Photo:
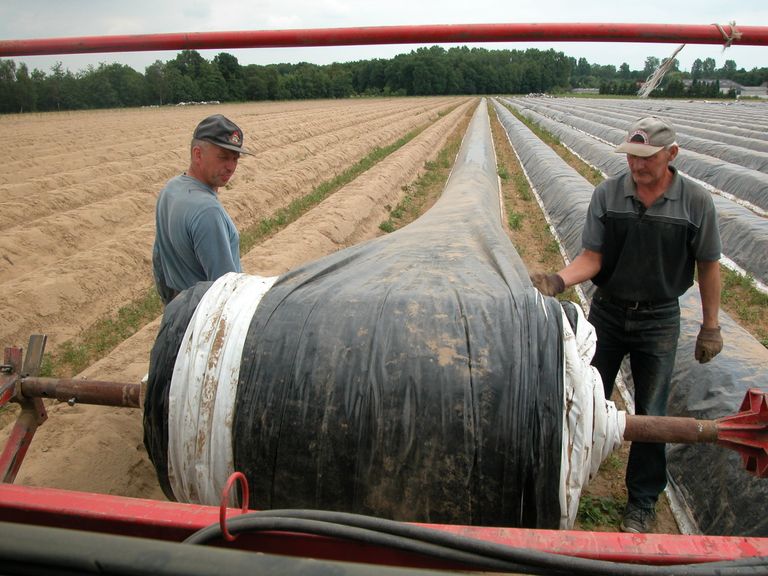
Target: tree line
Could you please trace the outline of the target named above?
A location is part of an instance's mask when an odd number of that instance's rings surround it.
[[[102,63],[74,73],[57,63],[48,73],[35,69],[30,72],[26,64],[0,59],[0,113],[170,105],[190,102],[213,101],[225,102],[330,98],[344,98],[356,96],[475,95],[563,92],[576,88],[592,88],[606,94],[635,94],[642,83],[661,63],[656,57],[647,57],[644,70],[633,70],[625,63],[619,67],[590,63],[584,58],[575,59],[555,50],[491,50],[480,48],[431,46],[390,58],[321,65],[307,63],[242,66],[232,54],[222,52],[209,61],[194,50],[181,51],[174,59],[164,62],[157,60],[141,73],[126,65]],[[738,69],[734,60],[727,60],[722,68],[716,68],[714,59],[695,60],[691,72],[681,72],[675,60],[662,84],[651,96],[718,97],[720,79],[729,79],[745,85],[758,85],[768,80],[768,68]],[[694,82],[690,87],[683,84],[688,78]]]

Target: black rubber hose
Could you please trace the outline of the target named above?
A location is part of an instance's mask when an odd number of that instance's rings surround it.
[[[418,554],[429,557],[436,557],[442,560],[461,564],[473,569],[484,569],[496,571],[513,571],[526,574],[537,574],[548,575],[553,573],[541,571],[531,572],[529,566],[516,564],[511,562],[488,558],[415,539],[343,524],[300,518],[265,516],[258,516],[254,513],[236,517],[228,520],[228,530],[233,534],[261,531],[274,531],[297,532],[347,540]],[[216,524],[197,532],[185,540],[185,544],[203,544],[217,539],[221,535],[220,526]]]
[[[268,530],[301,532],[337,538],[344,538],[379,546],[395,548],[464,564],[475,569],[514,571],[527,574],[559,575],[564,574],[624,574],[628,576],[664,575],[709,576],[734,576],[768,574],[768,558],[760,557],[712,563],[653,566],[589,559],[507,546],[459,536],[419,526],[378,518],[338,512],[306,510],[271,510],[246,514],[229,519],[228,526],[231,533]],[[216,524],[192,534],[185,543],[204,543],[221,537],[220,525]]]

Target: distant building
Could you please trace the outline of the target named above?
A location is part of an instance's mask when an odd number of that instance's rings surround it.
[[[738,95],[741,97],[753,97],[759,98],[768,99],[768,82],[765,82],[759,86],[743,86],[740,94]]]
[[[738,83],[727,79],[721,79],[719,82],[719,90],[721,94],[727,94],[732,90],[738,96],[741,94],[745,87]],[[698,83],[710,85],[719,81],[715,79],[699,79]],[[690,88],[694,81],[689,79],[684,79],[682,82],[686,89]]]
[[[737,97],[755,97],[768,99],[768,81],[759,86],[745,86],[733,81],[726,79],[721,79],[719,82],[719,91],[723,94],[728,94],[732,89]],[[700,79],[698,82],[705,84],[714,84],[718,80],[710,79]],[[685,87],[689,89],[693,82],[689,79],[682,80]]]

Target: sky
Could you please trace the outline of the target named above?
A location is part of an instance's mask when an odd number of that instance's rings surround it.
[[[727,24],[734,21],[737,26],[768,26],[768,0],[644,0],[640,2],[577,0],[327,0],[35,0],[1,0],[0,5],[0,40],[13,40],[108,35],[379,26],[397,26],[438,24],[595,22],[600,23]],[[309,62],[319,64],[391,57],[417,49],[417,44],[375,46],[198,50],[208,61],[221,51],[234,55],[241,65]],[[554,49],[576,58],[584,57],[592,64],[621,66],[625,62],[634,70],[643,69],[648,56],[663,60],[671,55],[680,44],[511,42],[507,43],[467,44],[490,49]],[[90,65],[119,63],[128,65],[143,73],[147,66],[158,60],[165,62],[176,57],[176,51],[161,51],[42,56],[15,56],[9,58],[48,73],[57,62],[73,72],[84,70]],[[724,51],[722,46],[687,44],[677,56],[681,70],[689,70],[695,59],[713,58],[718,68],[727,60],[734,60],[739,68],[768,67],[768,46],[732,46]],[[461,44],[442,44],[445,49]]]

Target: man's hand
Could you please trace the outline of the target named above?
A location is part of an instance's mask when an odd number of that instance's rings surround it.
[[[723,344],[720,327],[714,328],[705,328],[702,326],[698,335],[695,348],[695,359],[702,363],[708,362],[722,350]]]
[[[535,273],[530,277],[533,284],[541,293],[547,296],[555,296],[561,293],[565,290],[565,284],[563,279],[560,275],[556,274]]]

